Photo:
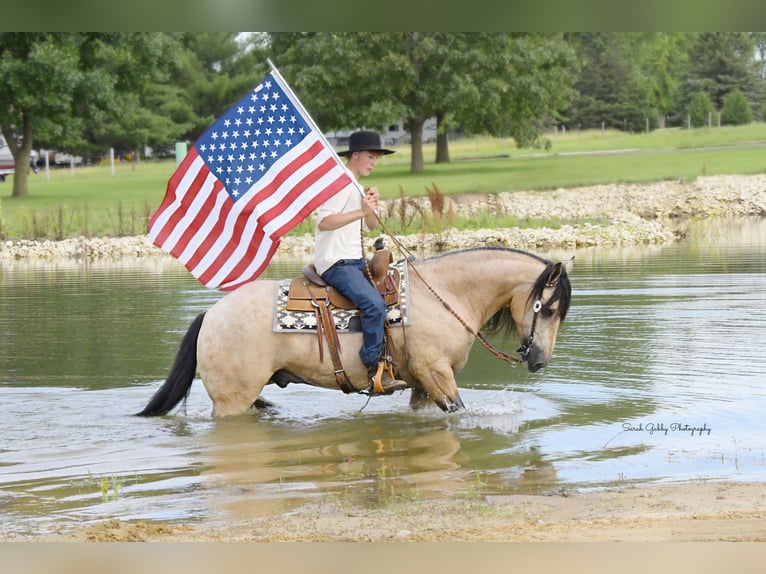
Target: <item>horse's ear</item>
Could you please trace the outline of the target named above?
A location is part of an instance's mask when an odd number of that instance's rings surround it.
[[[555,287],[558,283],[561,277],[562,271],[562,263],[557,261],[552,267],[546,282],[546,287]]]
[[[575,257],[573,255],[568,261],[564,263],[564,267],[568,275],[572,270],[573,269],[574,261]]]

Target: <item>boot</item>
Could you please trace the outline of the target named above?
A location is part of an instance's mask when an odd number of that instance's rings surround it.
[[[391,367],[381,360],[377,366],[372,366],[368,368],[368,376],[370,395],[388,395],[398,390],[402,390],[409,387],[408,382],[393,378],[393,373]]]

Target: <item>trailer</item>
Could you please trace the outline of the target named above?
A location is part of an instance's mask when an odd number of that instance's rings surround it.
[[[15,168],[15,162],[12,154],[3,136],[0,133],[0,182],[4,182],[7,175],[13,175]]]

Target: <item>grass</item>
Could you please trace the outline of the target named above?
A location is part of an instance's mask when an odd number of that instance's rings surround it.
[[[746,126],[688,130],[673,128],[642,134],[627,134],[615,131],[572,131],[548,135],[552,146],[547,150],[520,150],[509,139],[489,138],[467,138],[450,142],[451,164],[433,164],[434,144],[424,145],[425,170],[417,174],[410,174],[410,150],[408,146],[396,146],[397,154],[383,158],[374,174],[364,180],[364,184],[379,187],[384,200],[400,197],[426,197],[435,187],[443,195],[510,192],[521,190],[541,190],[613,183],[636,183],[674,179],[690,180],[703,175],[726,174],[753,174],[766,172],[766,123],[756,123]],[[0,239],[58,239],[80,236],[119,236],[145,233],[150,216],[161,202],[169,178],[176,166],[174,161],[146,161],[139,164],[119,164],[113,176],[108,166],[50,170],[49,179],[44,172],[29,175],[29,196],[24,198],[11,198],[12,178],[0,185]],[[469,229],[479,221],[448,221],[424,218],[411,224],[439,231],[447,224]],[[512,221],[496,220],[488,214],[481,226],[551,226],[551,222],[519,220]],[[310,224],[304,223],[296,232],[311,232]]]

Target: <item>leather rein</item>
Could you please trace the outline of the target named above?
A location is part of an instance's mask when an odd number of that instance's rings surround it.
[[[521,358],[510,355],[492,345],[481,332],[473,329],[433,288],[423,277],[415,267],[413,263],[414,256],[386,227],[376,212],[377,219],[383,230],[392,240],[397,247],[404,253],[408,255],[405,259],[407,265],[418,277],[439,302],[440,301],[447,311],[454,316],[467,331],[473,336],[491,353],[498,358],[513,366],[525,363],[531,350],[534,339],[537,319],[543,305],[541,299],[537,299],[533,305],[533,317],[529,335],[524,340],[522,346],[517,349]]]

